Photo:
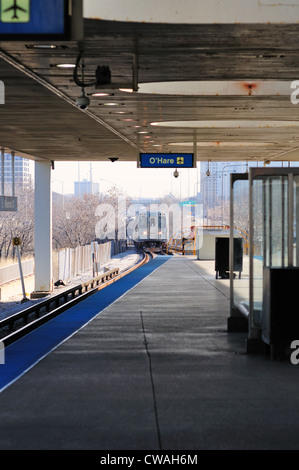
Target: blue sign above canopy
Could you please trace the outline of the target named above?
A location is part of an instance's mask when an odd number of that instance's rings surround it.
[[[0,39],[18,40],[27,39],[39,40],[48,39],[58,40],[61,39],[67,39],[69,34],[68,21],[68,2],[65,0],[0,0]]]
[[[194,161],[193,158],[193,153],[140,153],[140,167],[143,168],[193,168]]]

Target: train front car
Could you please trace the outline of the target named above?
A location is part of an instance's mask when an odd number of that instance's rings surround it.
[[[157,212],[153,212],[148,211],[144,212],[141,212],[138,217],[137,235],[136,242],[137,246],[144,248],[149,248],[154,251],[160,252],[164,247],[167,241],[168,236],[167,229],[167,217],[165,213]]]

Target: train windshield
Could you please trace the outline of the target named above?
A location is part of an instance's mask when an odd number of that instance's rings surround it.
[[[140,229],[147,229],[147,217],[145,216],[140,216],[139,225]]]
[[[156,221],[155,217],[150,217],[150,227],[155,227],[156,225]]]

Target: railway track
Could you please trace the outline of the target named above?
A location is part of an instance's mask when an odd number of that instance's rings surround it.
[[[71,288],[38,303],[8,317],[0,321],[0,340],[5,347],[19,339],[53,318],[64,312],[73,306],[95,293],[120,279],[149,261],[152,257],[152,253],[146,253],[139,249],[142,258],[137,264],[120,273],[119,268],[108,271],[84,283]]]

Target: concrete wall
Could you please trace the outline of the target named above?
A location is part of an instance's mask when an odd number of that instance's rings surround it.
[[[0,284],[4,284],[15,280],[20,279],[19,263],[15,263],[10,265],[6,266],[0,268]],[[22,261],[22,267],[23,275],[26,276],[30,275],[34,273],[34,261],[35,260],[31,259],[30,260]]]

